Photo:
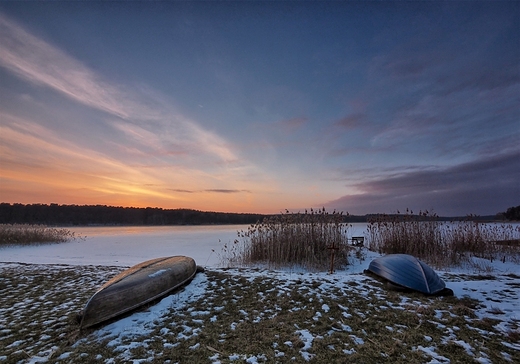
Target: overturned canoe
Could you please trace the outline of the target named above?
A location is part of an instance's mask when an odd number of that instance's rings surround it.
[[[446,289],[445,283],[436,273],[433,269],[423,262],[413,256],[405,254],[390,254],[373,260],[368,267],[368,271],[373,273],[399,286],[414,290],[430,295],[435,295]]]
[[[183,256],[172,256],[159,258],[147,261],[134,266],[122,272],[103,285],[88,301],[83,311],[80,325],[81,329],[89,327],[123,314],[163,296],[191,280],[197,272],[197,267],[195,262],[192,258]]]

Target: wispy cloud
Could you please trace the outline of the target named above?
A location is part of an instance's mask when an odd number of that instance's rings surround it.
[[[142,184],[158,183],[156,179],[122,162],[112,158],[102,153],[80,147],[73,142],[65,140],[53,131],[35,123],[9,115],[3,114],[5,123],[0,126],[0,139],[2,147],[2,172],[5,176],[11,172],[18,173],[24,169],[36,168],[48,175],[49,179],[48,184],[56,180],[51,175],[58,172],[86,176],[96,176],[99,180],[103,179],[111,184],[118,180],[121,185],[133,181]],[[42,180],[46,178],[43,174],[35,174],[35,178]],[[7,163],[11,164],[11,168],[6,168]],[[85,188],[89,183],[85,183]]]
[[[21,77],[33,83],[51,88],[81,103],[123,118],[129,118],[128,109],[119,100],[123,98],[118,90],[100,79],[84,65],[71,57],[64,52],[24,30],[21,26],[0,13],[0,64]]]
[[[358,14],[307,4],[299,9],[300,17],[289,22],[260,13],[253,23],[241,21],[248,11],[233,9],[233,16],[211,17],[199,9],[185,8],[193,22],[185,27],[172,20],[173,9],[160,15],[147,7],[128,8],[123,17],[114,23],[112,13],[92,12],[38,12],[36,3],[33,10],[19,11],[17,6],[0,6],[0,62],[1,83],[0,192],[11,191],[43,196],[67,192],[71,199],[87,194],[102,203],[112,195],[162,206],[219,206],[235,210],[293,208],[332,200],[350,210],[350,203],[368,212],[409,207],[414,200],[422,207],[447,205],[461,195],[482,191],[481,196],[491,196],[493,188],[489,175],[500,175],[500,183],[511,176],[514,163],[500,172],[482,163],[487,159],[506,165],[500,158],[518,152],[520,72],[518,65],[518,22],[513,15],[519,6],[507,3],[470,5],[450,4],[399,5],[390,15],[377,6]],[[356,39],[338,44],[337,39]],[[92,20],[100,26],[92,31]],[[415,22],[402,22],[403,16]],[[463,173],[462,165],[472,169]]]
[[[226,194],[243,193],[250,193],[252,192],[248,190],[244,190],[226,189],[209,189],[204,191],[207,191],[205,192],[220,193]]]
[[[226,194],[247,193],[253,193],[249,190],[228,189],[214,189],[196,190],[176,189],[170,189],[170,190],[175,192],[192,194],[195,193],[209,193]]]
[[[277,121],[271,124],[271,127],[275,129],[276,131],[277,132],[290,133],[294,132],[299,129],[305,124],[308,122],[308,119],[303,117],[300,117],[296,118],[286,119],[278,121]]]
[[[416,23],[413,33],[404,34],[390,51],[377,54],[369,61],[368,72],[370,80],[363,93],[371,100],[371,111],[377,113],[376,107],[382,107],[386,112],[378,114],[380,128],[371,137],[372,147],[377,148],[417,145],[416,153],[428,149],[433,154],[455,155],[479,153],[482,148],[488,149],[493,144],[500,148],[497,141],[512,133],[518,135],[518,116],[520,112],[518,97],[520,86],[519,48],[512,46],[511,40],[518,38],[518,21],[512,13],[503,12],[500,7],[490,6],[486,12],[475,8],[465,10],[466,19],[459,21],[449,17],[461,11],[457,4],[452,15],[447,14],[449,21],[436,24],[438,17],[426,16]]]
[[[71,141],[65,140],[57,133],[36,123],[3,113],[3,122],[0,126],[0,151],[2,158],[0,169],[0,196],[2,200],[12,202],[41,202],[82,203],[98,203],[148,206],[154,203],[164,206],[178,206],[202,209],[221,202],[219,195],[230,195],[251,194],[251,190],[230,188],[210,188],[215,184],[227,183],[234,187],[233,175],[217,176],[200,170],[177,166],[173,168],[169,165],[152,167],[129,164],[91,149],[86,149]],[[205,195],[204,199],[193,200],[182,195],[195,193]],[[240,207],[243,199],[237,196],[235,205]],[[182,188],[171,188],[170,185],[180,185]],[[183,187],[197,187],[192,189]]]
[[[338,127],[345,130],[350,130],[358,128],[367,120],[367,116],[365,114],[359,113],[355,113],[346,116],[341,119],[336,121],[334,124],[334,126]]]
[[[36,198],[31,194],[24,194],[24,190],[39,191],[46,202],[77,203],[81,200],[126,205],[145,205],[184,206],[196,208],[208,208],[219,203],[225,195],[240,195],[245,185],[262,190],[263,172],[249,162],[238,157],[230,144],[221,136],[180,113],[168,97],[145,86],[131,87],[120,85],[97,73],[62,50],[29,32],[15,22],[0,13],[0,66],[27,82],[52,90],[67,99],[94,110],[82,116],[85,120],[69,126],[69,120],[63,120],[69,129],[66,134],[56,126],[35,115],[20,116],[2,111],[2,119],[0,140],[2,195],[14,202],[31,202]],[[196,201],[182,196],[191,190],[206,194],[205,198]],[[32,96],[23,100],[42,109],[54,106],[34,100]],[[238,197],[232,206],[236,207],[248,202]],[[97,141],[86,139],[82,132],[90,128],[96,131],[85,133]],[[74,135],[81,140],[77,143],[68,138]],[[61,115],[49,112],[50,118]],[[88,120],[93,114],[95,122]],[[222,184],[230,188],[219,189]]]
[[[233,161],[237,159],[230,147],[220,136],[203,128],[195,122],[181,115],[169,105],[164,96],[153,94],[151,99],[145,92],[141,94],[122,90],[122,87],[110,82],[58,48],[28,32],[15,22],[0,13],[0,65],[22,78],[32,83],[50,88],[73,100],[82,104],[120,118],[115,127],[130,137],[150,146],[153,142],[166,135],[181,141],[189,146],[191,153],[202,152],[226,161]]]

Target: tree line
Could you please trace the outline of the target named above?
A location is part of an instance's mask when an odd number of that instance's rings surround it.
[[[248,213],[238,213],[208,212],[190,209],[175,209],[124,207],[101,205],[61,205],[53,203],[49,204],[40,204],[0,203],[0,224],[39,224],[56,226],[107,225],[203,225],[217,224],[221,225],[230,224],[254,224],[276,215],[271,215]],[[507,211],[493,216],[471,216],[471,220],[489,221],[494,220],[520,220],[520,206],[508,208]],[[343,216],[344,222],[365,222],[378,216],[377,214],[359,215],[351,215],[347,214]],[[450,221],[468,219],[468,217],[436,217],[437,220],[445,220]],[[389,218],[395,215],[384,215]],[[421,219],[418,215],[416,218]]]
[[[504,214],[504,216],[507,220],[511,220],[520,221],[520,204],[519,206],[513,207],[508,208]]]
[[[264,218],[265,215],[258,214],[240,213],[207,212],[189,209],[176,209],[120,207],[101,205],[18,204],[0,203],[0,224],[13,224],[18,223],[63,226],[98,225],[195,225],[218,224],[252,224]]]
[[[248,213],[209,212],[190,209],[171,209],[155,208],[119,207],[103,205],[78,205],[40,204],[0,203],[0,224],[39,224],[55,226],[114,225],[199,225],[254,224],[275,215]],[[347,215],[344,222],[366,222],[366,216],[359,216]]]

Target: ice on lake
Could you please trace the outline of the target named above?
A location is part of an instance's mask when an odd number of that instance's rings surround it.
[[[132,266],[146,260],[163,256],[184,255],[193,257],[198,265],[215,266],[219,264],[219,254],[224,244],[232,242],[236,239],[238,230],[245,228],[241,225],[230,226],[172,226],[150,227],[74,227],[69,229],[79,237],[67,243],[9,247],[0,248],[0,262],[18,262],[40,264],[55,264]]]
[[[79,238],[67,243],[9,247],[0,248],[0,262],[16,262],[36,264],[57,264],[123,266],[132,266],[147,260],[163,256],[184,255],[192,257],[199,266],[214,267],[219,265],[220,261],[219,257],[225,244],[232,244],[237,237],[237,232],[242,230],[246,231],[249,225],[206,225],[202,226],[121,226],[74,227],[68,228]],[[350,230],[352,236],[362,236],[366,228],[366,224],[354,224]]]

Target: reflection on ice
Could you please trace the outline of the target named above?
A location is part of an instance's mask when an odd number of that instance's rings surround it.
[[[75,227],[70,229],[78,236],[85,237],[67,243],[46,245],[0,248],[0,262],[15,262],[49,264],[56,263],[83,265],[106,265],[131,266],[156,257],[176,255],[185,255],[193,257],[199,265],[215,266],[219,263],[217,254],[212,251],[219,252],[223,243],[235,240],[237,232],[244,226],[185,226],[137,227]]]
[[[185,255],[194,258],[198,265],[214,267],[219,265],[219,254],[224,244],[232,242],[236,239],[238,231],[247,229],[248,225],[206,225],[202,226],[104,226],[74,227],[70,228],[76,236],[83,237],[67,243],[17,247],[10,247],[0,248],[0,262],[16,262],[42,264],[55,264],[53,263],[80,265],[132,266],[146,260],[162,256]],[[366,224],[354,224],[350,230],[353,235],[362,235],[366,229]]]

